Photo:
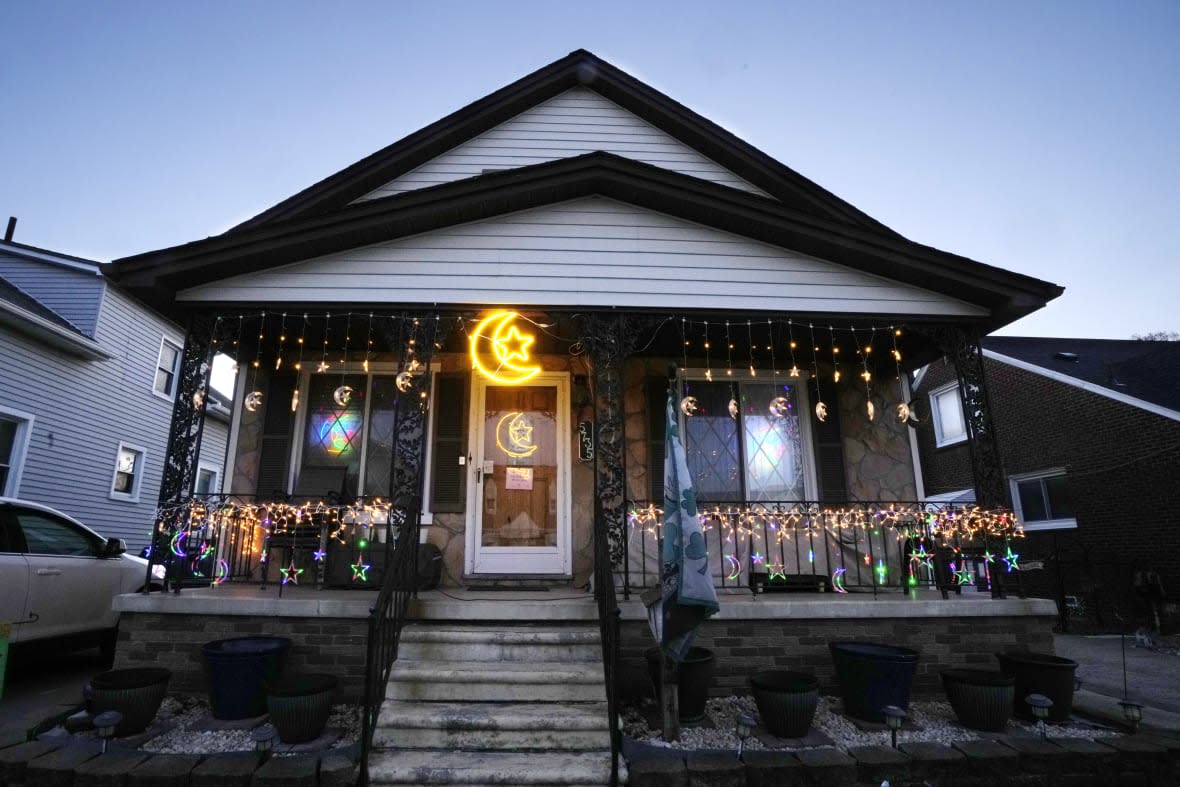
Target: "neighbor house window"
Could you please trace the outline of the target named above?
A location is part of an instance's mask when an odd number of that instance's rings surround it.
[[[959,387],[957,383],[951,383],[932,390],[929,396],[937,446],[944,446],[966,441],[967,433]]]
[[[23,463],[33,419],[32,415],[0,408],[0,496],[16,497],[18,491]]]
[[[1077,526],[1075,514],[1069,492],[1065,470],[1055,469],[1047,471],[1010,477],[1012,497],[1018,518],[1027,530],[1073,528]]]
[[[115,469],[110,496],[111,498],[132,501],[137,501],[141,484],[144,464],[144,451],[139,448],[120,443],[117,451]]]
[[[153,387],[154,393],[171,400],[175,394],[181,358],[181,348],[179,344],[166,338],[162,340],[158,358]]]
[[[752,382],[710,382],[702,380],[687,380],[684,385],[684,395],[695,398],[696,414],[683,417],[683,435],[689,468],[698,500],[744,502],[796,501],[807,499],[806,470],[811,458],[804,432],[806,419],[800,416],[806,406],[799,385]],[[730,399],[736,403],[736,415],[730,412]]]
[[[194,490],[194,494],[203,496],[218,493],[218,469],[202,465],[198,467]]]

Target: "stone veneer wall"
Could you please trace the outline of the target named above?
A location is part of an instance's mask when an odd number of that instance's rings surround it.
[[[694,644],[714,651],[717,671],[709,693],[713,696],[748,693],[748,676],[762,669],[781,668],[812,672],[820,679],[820,692],[839,696],[838,687],[828,645],[829,641],[858,640],[909,647],[921,652],[912,688],[914,695],[941,695],[940,670],[951,668],[999,669],[994,653],[1016,649],[1053,653],[1052,627],[1057,619],[1051,614],[1032,616],[975,617],[966,618],[942,617],[815,619],[713,619],[702,624]],[[625,699],[652,693],[643,652],[654,644],[646,621],[624,620],[621,625],[621,689]]]
[[[917,493],[908,426],[898,423],[895,408],[902,400],[899,381],[893,381],[885,385],[874,386],[872,399],[875,409],[875,419],[868,420],[864,384],[839,385],[839,402],[847,486],[852,501],[916,501]]]
[[[363,692],[367,636],[367,618],[309,618],[260,615],[234,616],[144,613],[123,611],[120,618],[119,637],[114,668],[165,667],[174,672],[168,691],[200,694],[208,690],[201,652],[204,643],[227,638],[255,636],[289,637],[293,642],[284,669],[289,672],[331,673],[339,678],[342,701],[359,702]]]

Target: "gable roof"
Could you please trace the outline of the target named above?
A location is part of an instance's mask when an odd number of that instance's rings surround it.
[[[984,306],[992,313],[983,323],[993,329],[1029,313],[1063,291],[1058,286],[917,244],[898,236],[815,216],[786,204],[626,158],[600,152],[485,175],[343,206],[333,212],[265,223],[188,244],[117,261],[108,269],[127,289],[162,306],[170,304],[177,291],[227,277],[450,226],[596,194],[682,218]]]
[[[1174,418],[1180,418],[1180,342],[1062,338],[1016,337],[986,337],[982,343],[989,357],[1016,365],[1158,413],[1162,410],[1171,411]]]
[[[274,222],[307,217],[337,210],[450,149],[571,88],[582,86],[594,91],[693,148],[794,209],[816,217],[897,235],[876,220],[704,117],[589,52],[581,48],[328,177],[231,229],[230,233]]]
[[[2,277],[0,277],[0,325],[33,337],[52,346],[76,356],[93,360],[104,360],[111,357],[98,343],[83,333],[66,319]]]

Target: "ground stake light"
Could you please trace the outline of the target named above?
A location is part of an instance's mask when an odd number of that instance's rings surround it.
[[[1139,724],[1142,718],[1142,705],[1124,699],[1118,703],[1122,709],[1124,717],[1129,725],[1132,734],[1136,733]]]
[[[1054,703],[1049,697],[1041,694],[1034,693],[1027,696],[1024,700],[1029,706],[1033,715],[1037,720],[1041,733],[1043,739],[1047,739],[1046,720]]]
[[[897,732],[902,726],[907,716],[906,711],[899,707],[894,705],[887,705],[882,708],[882,712],[885,718],[885,722],[891,733],[891,742],[892,748],[897,749]]]
[[[735,723],[735,729],[739,742],[737,752],[738,760],[742,755],[745,742],[758,722],[753,716],[745,713],[740,713],[736,716]]]
[[[94,717],[93,722],[97,732],[102,741],[102,753],[106,754],[109,741],[114,734],[116,728],[123,719],[123,714],[118,711],[106,711]]]
[[[256,752],[265,758],[273,746],[274,741],[277,736],[277,729],[271,724],[264,724],[254,729],[251,733],[251,737],[254,742]]]

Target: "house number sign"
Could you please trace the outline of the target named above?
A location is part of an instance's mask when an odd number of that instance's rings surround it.
[[[580,461],[585,462],[593,461],[595,446],[593,422],[587,421],[578,422],[578,457]]]

